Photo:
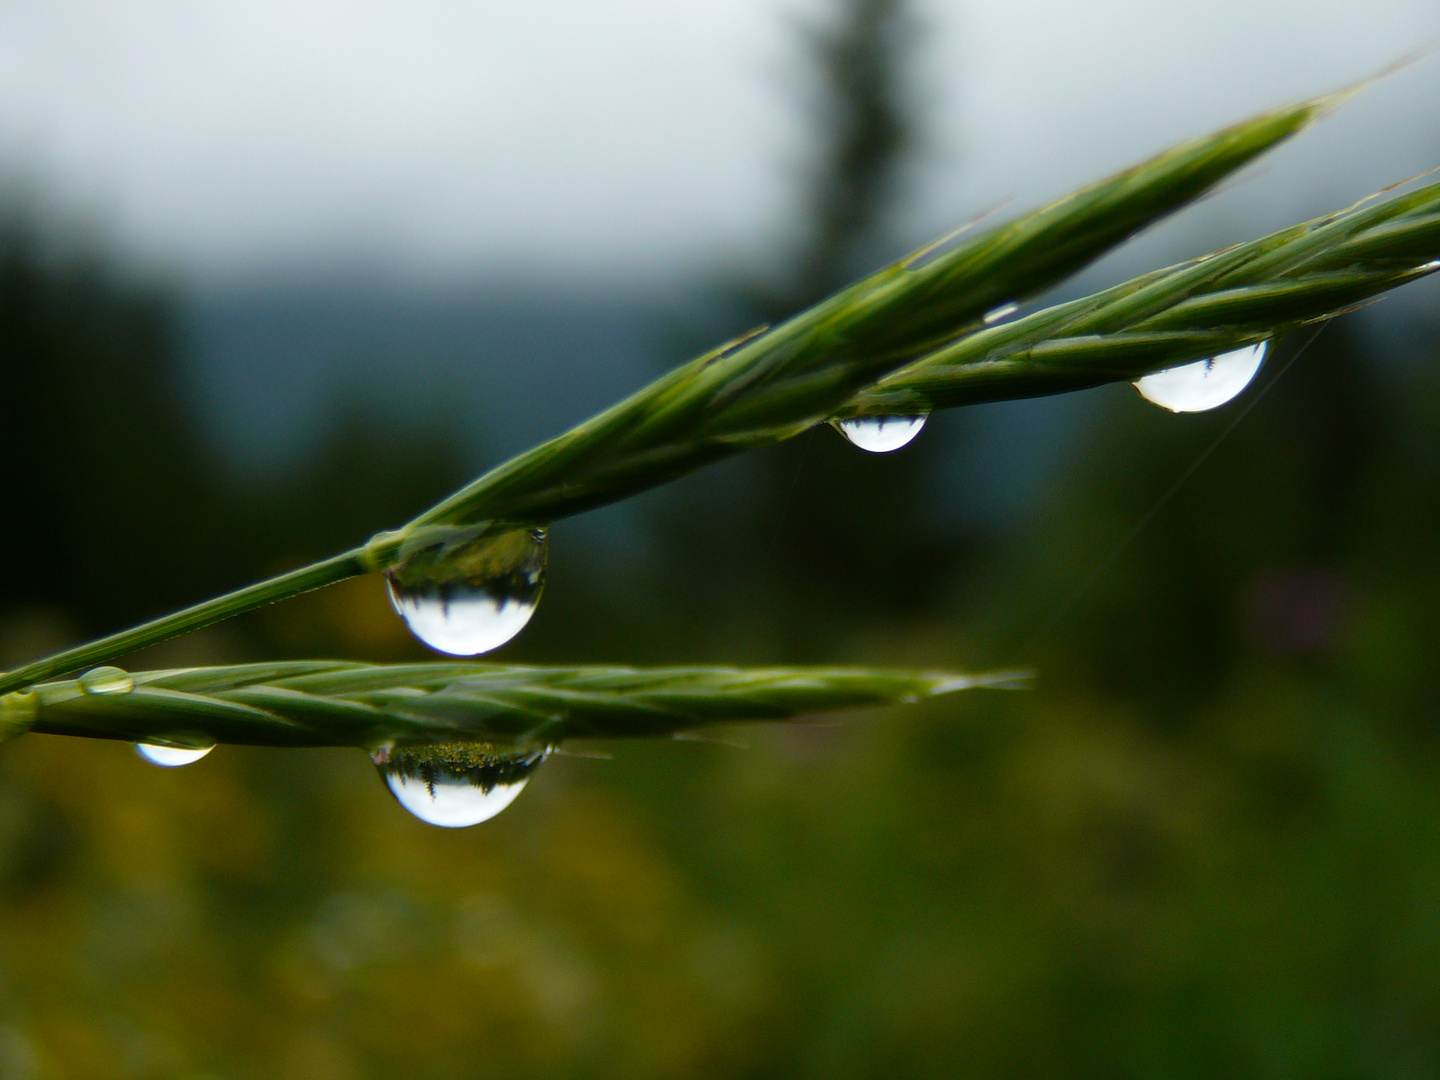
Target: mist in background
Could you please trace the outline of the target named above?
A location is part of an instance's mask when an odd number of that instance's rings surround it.
[[[796,182],[823,143],[800,101],[814,90],[796,66],[791,24],[826,17],[827,0],[619,1],[598,6],[567,0],[509,7],[442,0],[184,5],[156,0],[13,0],[0,9],[0,129],[8,168],[28,172],[66,214],[91,213],[139,257],[214,280],[343,269],[435,282],[466,274],[660,283],[763,248],[785,251],[806,195]],[[1440,13],[1426,0],[1375,0],[1361,9],[1348,0],[1180,0],[1162,7],[1139,0],[1102,0],[1079,7],[1048,0],[925,0],[914,5],[925,42],[908,74],[931,134],[930,153],[911,162],[922,178],[897,212],[921,240],[1006,197],[1024,204],[1051,197],[1172,143],[1290,99],[1327,92],[1360,79],[1440,37]],[[1211,231],[1228,216],[1242,229],[1319,212],[1433,165],[1438,76],[1432,63],[1375,88],[1315,136],[1274,159],[1274,182],[1197,215]]]
[[[160,771],[119,745],[33,735],[0,752],[0,1077],[756,1076],[1428,1076],[1440,1071],[1440,685],[1430,653],[1440,627],[1439,323],[1435,288],[1423,285],[1327,328],[1129,545],[1119,543],[1259,390],[1212,415],[1170,416],[1123,387],[937,415],[911,448],[874,458],[823,429],[555,527],[548,591],[531,627],[496,658],[538,662],[838,662],[960,669],[1033,664],[1038,687],[811,725],[724,730],[718,743],[608,744],[609,760],[555,757],[502,817],[469,831],[435,830],[401,811],[361,753],[222,748],[194,767]],[[1025,206],[1260,108],[1362,77],[1440,33],[1440,17],[1423,3],[1248,5],[814,3],[810,5],[630,3],[598,6],[9,4],[0,13],[0,152],[11,183],[0,243],[0,362],[9,405],[0,435],[1,667],[327,554],[406,519],[494,462],[564,428],[725,336],[777,318],[1010,195]],[[1430,59],[1385,80],[1239,183],[1086,272],[1065,294],[1337,207],[1437,163],[1440,62]],[[132,668],[284,657],[423,658],[372,579],[358,579],[129,657]],[[1305,342],[1281,342],[1267,377]]]

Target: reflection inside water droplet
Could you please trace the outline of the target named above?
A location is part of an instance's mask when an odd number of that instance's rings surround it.
[[[1177,413],[1206,411],[1225,404],[1240,394],[1251,382],[1263,362],[1269,342],[1261,342],[1207,359],[1156,372],[1137,380],[1133,385],[1149,401]]]
[[[547,534],[544,528],[519,528],[433,544],[414,553],[388,570],[386,575],[392,604],[418,638],[434,649],[454,655],[476,655],[496,648],[514,637],[530,620],[541,595],[547,558]]]
[[[385,747],[371,754],[383,779],[400,804],[421,820],[440,827],[464,827],[484,822],[504,810],[525,786],[530,777],[549,754],[549,749],[499,747],[488,743],[451,743]]]
[[[1020,305],[1012,301],[992,309],[983,316],[983,323],[987,326],[996,324],[1006,319],[1019,310]]]
[[[77,681],[80,688],[85,694],[97,695],[130,693],[135,687],[135,680],[125,671],[117,667],[101,666],[90,670],[81,675]]]
[[[884,453],[896,450],[910,443],[919,433],[926,423],[929,414],[881,416],[861,416],[832,422],[833,426],[852,444],[864,450],[875,453]]]
[[[202,759],[213,750],[214,744],[197,747],[186,747],[153,743],[139,743],[134,746],[138,754],[146,760],[156,765],[169,768],[183,766]]]

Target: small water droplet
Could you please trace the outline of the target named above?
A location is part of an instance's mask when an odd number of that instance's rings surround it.
[[[506,808],[526,785],[530,777],[549,754],[549,749],[500,747],[486,742],[392,746],[375,751],[371,756],[391,792],[405,809],[429,824],[452,828],[471,826],[490,819]]]
[[[879,416],[861,416],[832,422],[833,426],[850,442],[861,449],[874,453],[886,453],[902,448],[913,440],[925,425],[928,414],[913,415]]]
[[[170,768],[186,765],[197,761],[208,755],[214,748],[214,744],[190,747],[175,745],[164,745],[156,743],[138,743],[135,747],[138,754],[147,761],[159,766]]]
[[[541,595],[547,559],[547,534],[544,528],[519,528],[497,533],[488,532],[422,548],[388,570],[386,575],[392,604],[414,634],[430,647],[447,654],[470,656],[493,650],[513,638],[531,619]]]
[[[1206,411],[1223,405],[1235,398],[1249,385],[1263,362],[1269,342],[1261,342],[1202,360],[1152,373],[1138,380],[1133,384],[1142,396],[1153,403],[1177,413]]]
[[[1014,302],[1010,302],[992,309],[983,316],[983,323],[988,326],[1001,322],[1019,310],[1020,305]]]
[[[128,672],[114,666],[102,666],[91,669],[80,676],[78,680],[79,687],[85,694],[96,695],[130,693],[135,687],[135,682]]]

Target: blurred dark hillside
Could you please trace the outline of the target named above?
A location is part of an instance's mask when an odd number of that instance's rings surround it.
[[[10,409],[4,432],[4,504],[11,509],[4,535],[7,609],[52,604],[84,621],[87,630],[114,623],[148,607],[164,608],[179,599],[197,574],[201,588],[215,584],[215,571],[186,552],[173,560],[146,557],[179,534],[195,537],[198,545],[215,544],[208,526],[223,500],[210,488],[178,395],[178,362],[174,303],[156,289],[120,288],[99,256],[60,259],[43,248],[37,225],[11,212],[0,240],[0,350]]]
[[[1304,337],[1280,343],[1254,389],[1215,413],[1175,417],[1121,387],[934,418],[915,444],[891,456],[864,455],[826,428],[555,529],[551,577],[535,623],[501,654],[506,658],[645,662],[814,660],[931,667],[1035,666],[1035,690],[981,693],[833,724],[723,730],[719,743],[613,744],[611,761],[555,756],[505,814],[474,830],[440,830],[411,819],[388,797],[362,753],[222,748],[186,769],[156,770],[121,745],[30,735],[0,750],[0,1078],[717,1077],[1422,1077],[1440,1074],[1440,668],[1440,317],[1433,291],[1336,320],[1287,368]],[[7,390],[0,663],[59,646],[339,548],[402,520],[520,443],[548,434],[728,331],[780,317],[899,248],[892,226],[920,126],[904,76],[920,34],[899,0],[847,0],[802,39],[816,87],[816,169],[785,259],[703,296],[431,295],[317,284],[201,298],[143,280],[113,251],[63,247],[63,229],[35,214],[11,214],[0,242],[0,366]],[[134,657],[133,666],[293,655],[420,657],[374,580],[356,580]]]
[[[215,430],[206,432],[208,447],[246,477],[282,471],[314,452],[325,425],[314,423],[333,402],[338,389],[385,411],[389,423],[416,430],[437,426],[472,473],[567,428],[637,388],[651,377],[653,326],[659,312],[674,309],[684,296],[654,296],[632,289],[585,289],[575,286],[402,287],[357,279],[336,278],[209,289],[185,304],[186,386]]]
[[[13,515],[1,541],[10,571],[0,589],[0,641],[7,665],[75,638],[97,635],[250,581],[288,563],[299,563],[414,513],[463,481],[469,472],[446,415],[423,424],[398,422],[370,402],[339,395],[327,403],[330,420],[304,460],[286,470],[246,474],[225,463],[201,427],[200,413],[185,389],[191,382],[179,297],[170,288],[135,281],[98,250],[65,247],[66,238],[22,205],[9,208],[0,235],[0,369],[10,393],[11,421],[5,427],[4,501]],[[252,622],[218,632],[229,642],[218,649],[247,654],[265,637]]]

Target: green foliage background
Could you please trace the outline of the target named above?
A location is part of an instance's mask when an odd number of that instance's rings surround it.
[[[1404,1077],[1440,1072],[1440,771],[1433,650],[1440,610],[1440,396],[1434,324],[1379,338],[1353,318],[1333,325],[1028,656],[1043,676],[1028,694],[967,694],[831,726],[742,730],[748,750],[706,743],[616,745],[613,760],[552,759],[513,809],[480,829],[434,830],[398,810],[359,752],[228,748],[173,773],[144,765],[123,745],[34,735],[0,753],[0,1077],[873,1076]],[[656,552],[616,590],[602,567],[566,556],[562,524],[545,605],[505,659],[548,662],[826,662],[952,669],[1007,663],[1231,417],[1169,417],[1119,388],[1095,392],[1089,421],[1055,481],[1011,522],[954,535],[927,501],[938,439],[874,459],[821,430],[643,500]],[[55,257],[41,228],[17,217],[0,246],[0,363],[8,400],[1,479],[1,667],[344,547],[419,510],[467,479],[443,432],[397,429],[360,414],[343,418],[308,468],[273,484],[235,482],[208,459],[178,400],[178,307],[166,290],[136,286],[102,257]],[[815,54],[834,86],[829,182],[790,270],[731,292],[737,328],[831,288],[828,269],[883,245],[884,207],[907,135],[896,83],[903,47],[846,85],[846,39],[821,36]],[[365,577],[135,656],[132,668],[324,654],[393,661],[422,655]],[[879,18],[903,46],[903,6],[849,0],[847,26]],[[963,413],[931,421],[964,434],[982,429]]]

